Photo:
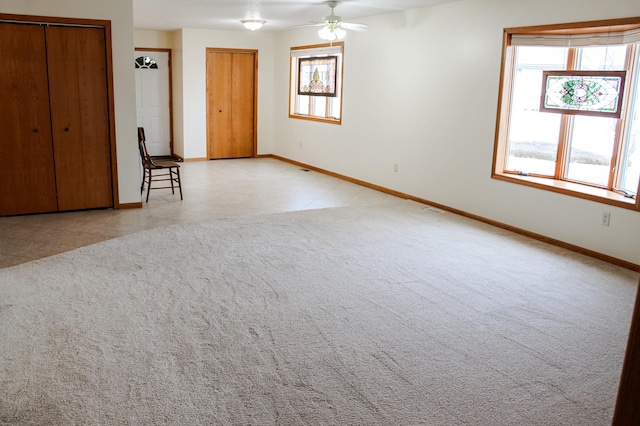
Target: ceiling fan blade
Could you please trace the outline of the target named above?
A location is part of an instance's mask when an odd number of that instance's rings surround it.
[[[348,30],[358,31],[362,32],[367,31],[370,29],[368,25],[356,23],[341,22],[343,23],[340,23],[340,27]]]
[[[334,8],[342,1],[325,1],[324,3],[328,5],[331,9],[331,14],[322,18],[320,22],[314,22],[312,21],[308,24],[306,24],[288,27],[290,29],[309,27],[317,27],[328,26],[332,28],[331,32],[337,27],[346,30],[359,31],[361,32],[369,30],[369,26],[364,24],[356,23],[344,22],[340,16],[335,15]]]
[[[310,27],[318,27],[323,26],[326,24],[323,22],[310,22],[309,24],[305,24],[287,27],[289,29],[303,28]]]

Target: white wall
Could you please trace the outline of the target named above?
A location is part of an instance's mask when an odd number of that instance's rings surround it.
[[[137,48],[146,48],[169,49],[173,49],[174,37],[175,31],[138,30],[134,30],[134,46]]]
[[[174,152],[185,159],[184,118],[184,93],[183,50],[182,29],[173,33],[172,61],[173,81],[172,87],[173,93],[173,124]]]
[[[132,64],[133,38],[133,13],[132,0],[58,0],[54,1],[46,0],[0,0],[0,13],[5,13],[56,17],[110,20],[112,33],[112,53],[114,80],[114,92],[117,160],[118,164],[119,200],[123,204],[140,202],[139,159],[136,132],[135,89],[134,68]]]
[[[576,198],[491,179],[503,28],[509,27],[640,16],[640,0],[544,0],[533,2],[506,0],[467,0],[454,3],[360,20],[373,28],[368,33],[349,33],[345,41],[343,124],[339,126],[287,118],[289,47],[321,42],[313,29],[300,29],[276,34],[275,51],[275,137],[274,154],[425,199],[634,263],[640,263],[640,213]],[[600,225],[602,211],[612,212],[610,227]],[[398,173],[393,172],[393,163],[399,163]]]

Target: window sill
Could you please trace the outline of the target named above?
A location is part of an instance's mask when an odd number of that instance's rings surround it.
[[[293,114],[289,113],[289,118],[299,119],[312,121],[321,122],[340,125],[341,123],[341,119],[326,118],[307,115],[297,114]]]
[[[624,195],[603,189],[580,184],[537,177],[524,176],[502,173],[494,173],[491,178],[504,181],[537,188],[567,195],[589,200],[632,210],[640,210],[637,199],[625,197]]]

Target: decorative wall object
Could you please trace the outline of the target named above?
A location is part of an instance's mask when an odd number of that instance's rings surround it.
[[[575,70],[573,71],[544,71],[541,99],[540,111],[547,112],[581,115],[590,115],[620,118],[626,71],[585,71]]]
[[[324,57],[299,58],[299,76],[298,95],[321,96],[336,97],[336,82],[337,56],[328,56]]]

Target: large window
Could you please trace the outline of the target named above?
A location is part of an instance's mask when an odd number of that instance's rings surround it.
[[[341,124],[343,43],[335,43],[291,48],[290,58],[290,93],[289,116],[293,118],[297,118]]]
[[[502,83],[497,125],[493,177],[620,206],[639,210],[638,195],[640,175],[640,18],[624,20],[506,29],[504,40]]]

